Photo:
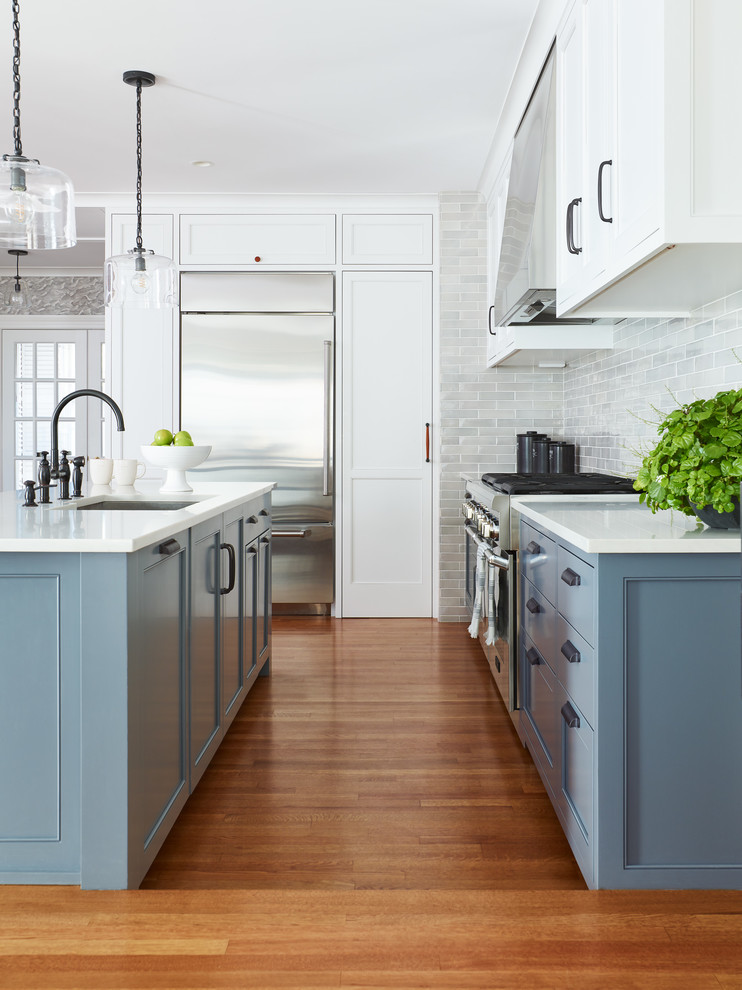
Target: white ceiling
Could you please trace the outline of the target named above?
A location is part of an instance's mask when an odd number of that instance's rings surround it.
[[[124,4],[98,0],[20,0],[23,153],[69,174],[77,192],[133,194],[135,186],[135,91],[121,81],[123,70],[144,69],[157,75],[157,84],[143,93],[143,192],[294,194],[432,193],[477,187],[503,103],[538,0],[145,0]],[[12,152],[11,17],[8,3],[0,41],[8,66],[0,92],[0,119],[6,122],[4,144],[0,126],[0,153]],[[55,253],[55,268],[79,264],[73,250]],[[80,229],[94,229],[102,214],[95,210],[80,217]],[[212,160],[212,168],[195,168],[192,161]]]

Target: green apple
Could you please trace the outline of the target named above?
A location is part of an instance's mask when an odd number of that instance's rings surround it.
[[[160,446],[165,446],[173,443],[173,434],[168,430],[163,428],[156,431],[154,435],[153,445]]]
[[[193,446],[194,444],[190,434],[186,431],[178,431],[173,438],[173,444],[177,446]]]

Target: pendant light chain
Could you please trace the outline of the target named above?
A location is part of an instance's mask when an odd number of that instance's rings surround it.
[[[13,60],[13,102],[13,116],[14,120],[13,133],[15,149],[15,156],[22,157],[20,110],[20,11],[19,0],[13,0],[12,5],[13,13],[14,49]]]
[[[136,86],[137,100],[137,190],[136,194],[137,206],[137,229],[136,240],[137,250],[141,251],[143,247],[142,230],[142,141],[141,118],[141,103],[142,83],[139,79]]]

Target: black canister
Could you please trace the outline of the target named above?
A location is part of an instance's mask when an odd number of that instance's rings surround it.
[[[533,473],[540,474],[549,473],[549,451],[551,442],[548,437],[534,439],[533,446]]]
[[[549,472],[557,474],[570,474],[575,472],[575,444],[564,441],[552,441],[549,446]]]
[[[546,435],[537,431],[526,431],[528,432],[516,435],[517,447],[517,452],[516,469],[518,473],[527,474],[533,473],[534,469],[533,465],[534,455],[534,441],[538,439],[546,439]]]

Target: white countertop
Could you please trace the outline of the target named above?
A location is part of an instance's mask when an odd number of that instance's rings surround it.
[[[192,482],[193,492],[159,494],[160,481],[139,481],[132,487],[92,486],[84,497],[66,502],[53,501],[48,505],[24,507],[22,495],[12,491],[0,493],[0,551],[9,552],[130,553],[171,536],[202,521],[272,490],[276,483]],[[79,506],[102,500],[123,498],[129,500],[188,501],[195,500],[194,504],[177,510],[79,510]]]
[[[716,530],[708,528],[693,517],[667,510],[653,513],[633,495],[573,495],[513,496],[511,506],[528,520],[589,553],[739,553],[741,548],[740,530]]]

